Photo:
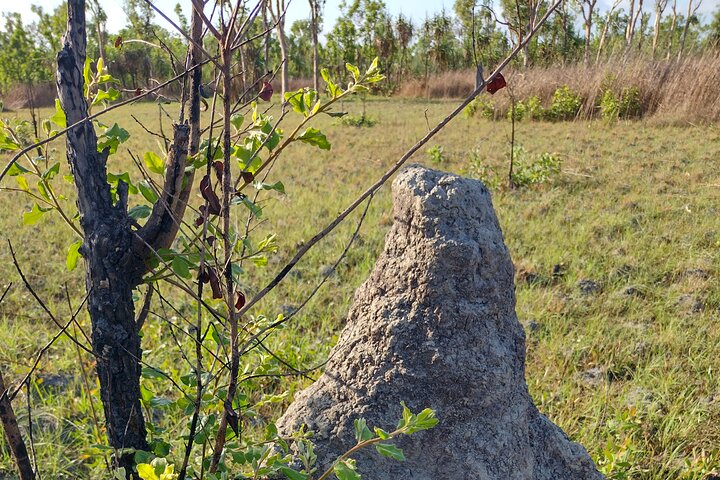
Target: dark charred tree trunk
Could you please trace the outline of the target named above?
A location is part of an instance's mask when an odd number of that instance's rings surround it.
[[[22,437],[12,405],[2,375],[0,371],[0,423],[2,423],[4,433],[13,458],[17,466],[20,480],[34,480],[36,477],[31,465],[26,446]]]
[[[173,144],[170,149],[162,195],[144,227],[136,230],[127,213],[128,186],[121,181],[117,190],[118,201],[113,204],[107,177],[107,151],[98,152],[96,135],[92,123],[86,120],[88,107],[83,92],[83,70],[86,54],[85,0],[68,0],[68,24],[61,51],[58,55],[57,86],[60,99],[69,126],[81,122],[67,133],[67,157],[73,173],[84,243],[80,251],[85,259],[88,308],[92,325],[92,342],[96,360],[109,444],[116,449],[128,448],[147,450],[146,432],[140,401],[141,350],[139,328],[135,320],[132,292],[141,282],[147,268],[147,261],[157,249],[169,246],[177,233],[192,183],[192,174],[183,182],[190,127],[186,124],[175,125]],[[125,467],[129,476],[133,468],[132,455],[124,454],[117,459],[117,466]]]

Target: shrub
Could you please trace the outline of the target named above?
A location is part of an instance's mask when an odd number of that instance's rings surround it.
[[[490,101],[483,98],[475,98],[464,110],[464,116],[467,118],[471,118],[478,114],[483,118],[492,120],[495,116],[495,108],[494,104]]]
[[[634,118],[642,116],[642,107],[639,88],[635,87],[629,87],[623,89],[619,97],[610,89],[605,90],[601,98],[599,106],[602,118],[612,121],[622,118]]]
[[[374,126],[378,121],[374,119],[365,115],[355,116],[350,115],[346,115],[341,118],[341,122],[343,125],[357,127],[370,127]]]
[[[542,105],[540,98],[537,95],[529,97],[525,103],[526,109],[526,115],[528,119],[535,120],[540,120],[544,118],[546,114],[546,112]]]
[[[432,162],[438,164],[443,163],[447,160],[443,147],[437,145],[428,149],[427,152]]]
[[[514,155],[514,165],[512,177],[513,184],[517,187],[522,188],[530,185],[543,183],[549,180],[560,172],[562,161],[556,155],[546,152],[532,159],[523,147],[518,145],[513,149]]]
[[[468,164],[466,170],[466,175],[472,178],[479,180],[490,190],[495,190],[499,189],[501,182],[497,172],[485,162],[477,148],[473,148],[468,154]]]
[[[642,114],[642,107],[639,88],[635,87],[623,88],[619,103],[619,116],[623,118],[631,118],[640,117]]]
[[[521,101],[515,102],[514,116],[516,121],[522,121],[526,117],[527,113],[527,106]],[[512,120],[513,116],[513,110],[512,103],[506,115],[508,120]]]
[[[577,93],[573,91],[567,86],[564,86],[557,89],[553,95],[552,104],[549,113],[549,119],[557,121],[564,120],[571,120],[575,118],[583,102],[582,97]]]
[[[609,121],[615,121],[619,117],[619,113],[620,109],[618,100],[614,93],[610,89],[606,89],[603,94],[600,101],[599,107],[602,118]]]

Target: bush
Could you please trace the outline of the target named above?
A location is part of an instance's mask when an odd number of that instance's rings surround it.
[[[627,87],[629,88],[624,88],[621,94],[619,105],[619,116],[623,118],[634,118],[642,116],[642,107],[639,88],[635,87]]]
[[[473,148],[468,155],[468,165],[466,169],[466,175],[470,177],[481,181],[490,190],[495,190],[499,189],[501,182],[499,176],[496,171],[485,162],[477,148]]]
[[[526,109],[526,115],[529,119],[534,120],[540,120],[544,118],[546,114],[546,112],[542,105],[541,100],[537,95],[529,97],[525,103]]]
[[[642,116],[642,107],[639,88],[635,87],[629,87],[623,89],[619,97],[610,89],[605,90],[599,104],[600,111],[602,118],[611,121],[617,120],[619,118],[636,118]]]
[[[370,127],[374,126],[378,121],[374,119],[365,115],[358,116],[346,115],[341,118],[341,122],[343,125],[357,127]]]
[[[437,164],[444,163],[446,159],[446,155],[442,146],[437,146],[437,145],[428,149],[427,152],[432,162]]]
[[[560,87],[554,93],[551,107],[548,114],[549,119],[557,121],[564,120],[571,120],[575,118],[583,102],[582,97],[577,93],[573,91],[567,86]]]
[[[515,102],[514,116],[516,121],[522,121],[526,117],[527,111],[527,106],[521,101]],[[513,114],[512,103],[506,115],[508,120],[512,120]]]
[[[475,98],[464,110],[464,116],[467,118],[471,118],[478,114],[483,118],[491,120],[495,118],[495,108],[494,104],[490,101],[483,98]]]
[[[519,188],[546,182],[556,175],[560,173],[562,161],[556,155],[546,152],[534,158],[530,158],[526,150],[521,146],[516,146],[513,151],[514,153],[514,165],[512,177],[513,184]]]
[[[610,89],[606,89],[603,94],[600,101],[599,107],[602,118],[609,121],[615,121],[619,117],[619,113],[620,109],[618,100],[614,93]]]

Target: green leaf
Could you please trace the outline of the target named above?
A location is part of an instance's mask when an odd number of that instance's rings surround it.
[[[158,201],[158,196],[156,192],[152,186],[147,182],[147,181],[143,180],[138,183],[137,187],[144,198],[149,202],[153,204]]]
[[[244,121],[244,117],[242,114],[236,113],[231,116],[230,122],[236,130],[240,130],[241,127]]]
[[[77,266],[78,261],[80,256],[79,250],[82,244],[82,240],[79,240],[70,245],[66,258],[66,267],[68,271],[73,271]]]
[[[360,443],[373,438],[373,434],[367,426],[366,420],[362,418],[354,420],[354,429],[356,441]]]
[[[91,69],[92,61],[89,57],[86,57],[86,58],[83,70],[84,86],[86,90],[92,81],[92,73]]]
[[[21,147],[9,137],[0,130],[0,150],[6,150],[11,151],[16,150]]]
[[[42,178],[48,181],[51,181],[59,172],[60,166],[60,162],[57,162],[50,167],[42,174]]]
[[[16,175],[16,181],[21,189],[25,191],[29,191],[30,189],[29,185],[26,178],[22,175],[18,175],[17,177]]]
[[[359,69],[355,66],[349,63],[346,63],[346,68],[352,75],[355,82],[358,82],[360,75]]]
[[[328,92],[331,97],[335,98],[343,93],[343,90],[339,87],[332,81],[330,77],[329,72],[326,68],[321,69],[321,74],[323,78],[326,83]]]
[[[304,98],[307,89],[303,88],[295,92],[286,92],[284,96],[286,101],[292,106],[294,111],[307,117],[307,107]]]
[[[281,466],[280,471],[290,480],[306,480],[310,478],[308,474],[298,472],[290,468],[285,466]]]
[[[379,57],[375,57],[372,62],[370,66],[366,72],[366,77],[369,76],[373,75],[377,72],[378,66]]]
[[[331,146],[325,135],[319,130],[313,127],[309,127],[303,134],[298,137],[299,140],[303,142],[321,148],[319,149],[330,150]]]
[[[242,204],[246,206],[250,211],[255,218],[262,218],[262,208],[250,200],[245,194],[240,197],[236,197],[232,202],[234,204]]]
[[[375,434],[380,438],[384,440],[390,439],[391,435],[387,432],[379,427],[375,427],[374,430]]]
[[[376,450],[382,455],[386,457],[391,458],[398,461],[405,461],[406,459],[402,450],[392,444],[387,444],[379,443],[375,445]]]
[[[26,225],[34,225],[40,218],[45,213],[53,209],[51,208],[46,208],[40,207],[36,202],[32,208],[31,212],[23,212],[23,223]]]
[[[116,123],[114,123],[113,126],[105,131],[104,134],[109,137],[116,138],[122,143],[128,140],[130,136],[129,132],[125,129],[121,127]]]
[[[137,205],[128,211],[128,215],[132,218],[136,220],[149,217],[151,213],[151,208],[146,205]]]
[[[285,194],[285,189],[284,184],[280,181],[278,181],[273,184],[264,183],[259,181],[257,182],[253,182],[254,187],[259,190],[274,190],[279,192]]]
[[[351,459],[346,459],[348,460],[343,460],[334,465],[333,470],[334,474],[337,476],[338,480],[357,480],[361,479],[361,475],[356,471],[355,461]]]
[[[144,160],[146,165],[151,172],[160,174],[164,174],[164,163],[162,159],[158,155],[153,152],[146,152],[144,155]]]
[[[114,88],[110,87],[107,91],[103,90],[98,90],[98,91],[93,100],[92,103],[93,106],[99,104],[103,102],[111,102],[116,100],[120,96],[120,92]]]
[[[189,265],[186,259],[180,255],[176,255],[173,259],[171,265],[173,272],[179,276],[183,278],[188,279],[192,278],[192,276],[189,269]]]
[[[152,465],[145,463],[137,465],[138,474],[142,480],[160,480],[159,476],[155,472],[155,470]]]
[[[66,116],[61,106],[59,99],[55,99],[55,114],[49,118],[50,120],[61,128],[65,129],[67,125],[66,122]]]
[[[149,379],[166,378],[160,371],[154,368],[150,367],[143,367],[142,370],[142,377]]]
[[[41,181],[38,181],[37,186],[39,192],[42,197],[49,202],[52,202],[51,198],[48,191],[49,189],[49,185],[47,185],[43,180],[39,180]]]
[[[12,164],[7,173],[8,176],[15,176],[27,173],[31,173],[29,172],[31,171],[23,167],[16,162]],[[2,148],[1,145],[0,148]]]

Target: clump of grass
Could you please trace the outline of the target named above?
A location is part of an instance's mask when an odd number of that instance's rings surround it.
[[[720,120],[720,53],[709,51],[699,55],[687,57],[680,61],[652,61],[638,58],[626,62],[610,61],[593,65],[576,64],[564,66],[536,67],[523,71],[521,75],[509,70],[505,75],[509,83],[512,83],[516,98],[523,99],[537,98],[543,106],[551,107],[554,95],[558,88],[566,86],[582,98],[577,118],[588,119],[601,116],[600,102],[609,87],[621,99],[624,91],[627,101],[627,117],[642,116],[660,122],[711,122]],[[433,98],[460,98],[468,95],[474,90],[475,71],[467,70],[432,75],[426,80],[409,80],[398,90],[398,95],[406,97]],[[499,92],[492,97],[495,108],[504,113],[509,111],[510,101],[508,95]]]

